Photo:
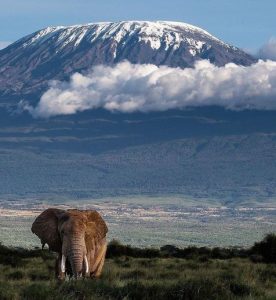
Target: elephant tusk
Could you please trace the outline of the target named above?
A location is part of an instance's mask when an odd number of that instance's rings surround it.
[[[86,254],[84,258],[85,266],[85,272],[86,274],[89,273],[89,266],[87,257]]]
[[[62,255],[61,266],[61,272],[64,273],[65,273],[65,269],[66,259],[65,255]]]

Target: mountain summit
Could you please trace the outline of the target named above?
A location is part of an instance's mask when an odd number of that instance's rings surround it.
[[[110,65],[125,60],[139,64],[145,64],[166,65],[172,67],[192,67],[197,60],[206,59],[219,66],[232,62],[242,65],[248,65],[254,62],[253,58],[241,50],[221,41],[204,30],[186,23],[159,21],[154,22],[144,21],[127,21],[113,23],[109,22],[88,24],[84,25],[49,27],[29,35],[21,39],[0,51],[0,96],[32,94],[40,94],[47,86],[47,82],[54,79],[65,80],[73,73],[85,71],[98,64],[106,64]]]

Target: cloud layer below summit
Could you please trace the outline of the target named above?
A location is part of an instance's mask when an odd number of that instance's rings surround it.
[[[275,37],[271,37],[268,42],[261,47],[257,54],[259,58],[264,59],[268,59],[276,61],[276,39]]]
[[[42,96],[36,107],[25,105],[26,109],[35,117],[46,117],[71,114],[90,109],[103,108],[110,111],[117,111],[126,113],[135,112],[163,111],[171,109],[180,109],[188,107],[215,105],[235,110],[251,109],[276,110],[276,62],[259,60],[256,64],[246,67],[228,64],[223,67],[216,67],[208,61],[198,61],[194,68],[179,69],[162,66],[158,67],[154,65],[135,65],[128,62],[123,62],[113,66],[97,66],[85,75],[78,73],[73,74],[68,82],[51,81],[48,89]]]

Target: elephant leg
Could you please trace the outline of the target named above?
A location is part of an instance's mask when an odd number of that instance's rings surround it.
[[[102,272],[102,269],[104,264],[105,258],[107,248],[107,244],[105,241],[104,245],[102,245],[97,254],[96,260],[93,266],[92,271],[93,277],[97,277],[96,278],[100,276]]]
[[[59,269],[60,261],[60,257],[59,255],[56,259],[55,264],[55,277],[58,278],[59,276]]]

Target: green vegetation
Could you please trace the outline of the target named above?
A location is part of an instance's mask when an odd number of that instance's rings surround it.
[[[114,240],[109,246],[108,254],[102,278],[93,280],[87,279],[75,281],[71,280],[59,283],[54,277],[54,255],[45,250],[38,250],[10,249],[4,246],[0,246],[0,299],[106,299],[199,299],[276,299],[276,272],[275,255],[276,235],[270,234],[266,238],[249,249],[227,249],[217,248],[213,249],[192,247],[184,249],[179,249],[172,246],[166,246],[159,249],[140,249],[122,245]]]

